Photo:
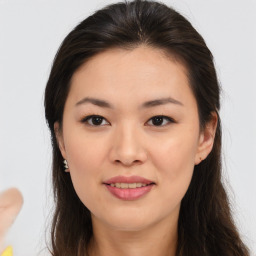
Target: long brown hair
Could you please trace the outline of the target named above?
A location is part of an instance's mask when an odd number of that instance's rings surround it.
[[[88,245],[93,233],[90,212],[77,196],[72,184],[69,174],[64,172],[63,159],[57,144],[54,129],[54,122],[58,121],[61,125],[65,102],[69,91],[71,77],[80,66],[98,53],[114,47],[130,49],[143,45],[164,50],[168,54],[180,61],[187,67],[189,82],[197,102],[201,129],[210,120],[213,112],[219,113],[220,105],[220,90],[213,61],[213,57],[205,42],[201,36],[184,17],[173,9],[161,3],[150,1],[136,0],[129,2],[122,2],[110,5],[96,12],[84,20],[70,32],[61,45],[55,57],[45,92],[45,114],[51,133],[53,152],[52,178],[56,206],[51,228],[51,253],[55,256],[86,255]],[[191,183],[181,203],[178,227],[178,239],[177,256],[217,256],[248,256],[249,252],[241,240],[233,221],[227,196],[221,180],[221,124],[219,118],[213,149],[205,160],[195,167]]]

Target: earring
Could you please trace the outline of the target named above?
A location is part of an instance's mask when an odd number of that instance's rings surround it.
[[[66,158],[63,162],[64,164],[65,172],[68,172],[69,166],[68,168],[68,164]]]
[[[194,164],[196,165],[199,165],[202,161],[202,157],[199,156],[199,160],[198,163]]]

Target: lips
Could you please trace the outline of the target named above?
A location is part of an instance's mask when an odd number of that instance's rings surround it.
[[[155,184],[154,182],[143,177],[139,176],[116,176],[109,179],[107,180],[102,183],[107,184],[122,183],[142,183],[147,185],[151,184]]]
[[[119,199],[128,201],[137,200],[145,196],[150,192],[155,185],[154,184],[148,185],[144,187],[129,189],[131,188],[125,189],[120,188],[109,186],[111,185],[104,184],[104,185],[106,188],[114,197]]]
[[[111,194],[115,197],[122,200],[136,200],[142,197],[143,197],[150,192],[152,188],[156,185],[154,182],[143,177],[137,176],[116,176],[103,182],[104,185]],[[132,188],[123,187],[124,183],[132,184]],[[143,186],[141,185],[144,184]],[[137,185],[138,187],[135,186]],[[119,187],[121,186],[122,188]]]

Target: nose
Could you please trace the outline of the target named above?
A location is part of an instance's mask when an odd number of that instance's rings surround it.
[[[113,137],[112,147],[111,149],[110,156],[111,162],[115,163],[115,164],[119,163],[125,166],[131,166],[135,164],[141,164],[146,161],[147,157],[147,153],[145,148],[144,146],[145,142],[142,135],[137,131],[136,132],[136,128],[132,128],[132,127],[127,125],[122,127],[121,127],[114,132]]]

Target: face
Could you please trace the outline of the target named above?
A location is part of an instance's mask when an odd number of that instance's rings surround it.
[[[62,130],[56,133],[63,158],[67,160],[72,181],[78,196],[92,214],[92,219],[117,230],[140,230],[165,220],[177,219],[181,201],[187,190],[192,177],[194,166],[204,159],[211,150],[214,138],[214,123],[208,130],[200,131],[197,104],[189,85],[185,67],[178,62],[165,56],[161,50],[141,46],[133,50],[111,49],[97,55],[80,67],[74,74],[72,78],[70,91],[64,109]],[[154,182],[150,191],[137,199],[127,200],[118,198],[109,191],[103,182],[115,176],[140,176]],[[58,123],[55,123],[56,132],[59,128]]]

